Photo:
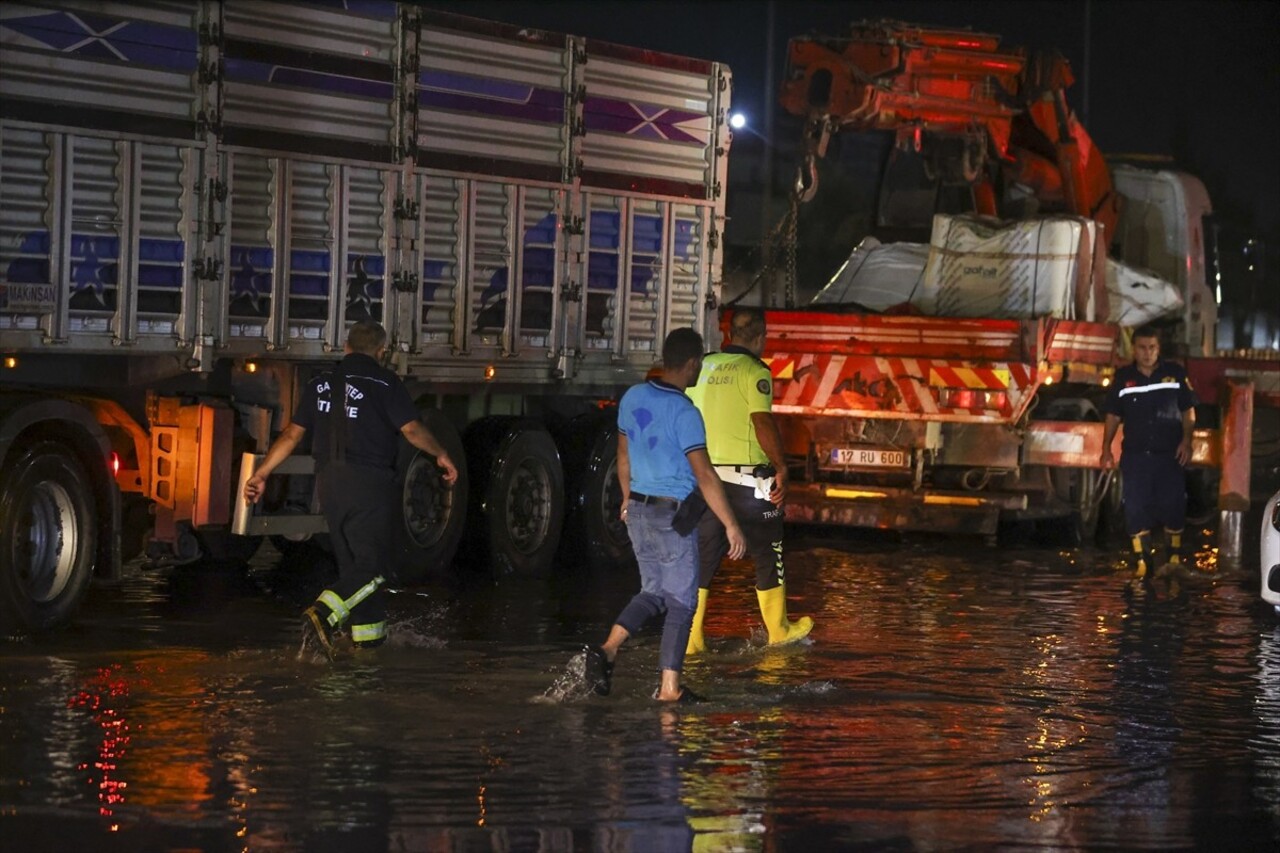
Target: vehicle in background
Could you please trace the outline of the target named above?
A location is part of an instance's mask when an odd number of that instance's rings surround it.
[[[1262,516],[1260,543],[1260,565],[1261,597],[1265,602],[1274,606],[1280,615],[1280,490],[1266,503]]]
[[[1221,441],[1258,405],[1280,406],[1280,352],[1218,354],[1214,338],[1218,303],[1210,283],[1205,222],[1212,209],[1202,182],[1181,172],[1109,166],[1066,103],[1071,70],[1062,56],[1003,49],[994,35],[881,21],[853,25],[847,36],[793,38],[780,103],[804,122],[804,153],[789,221],[774,231],[791,242],[776,253],[792,260],[785,308],[769,310],[767,352],[775,380],[775,406],[792,474],[786,518],[810,523],[994,535],[1000,519],[1064,519],[1082,540],[1120,511],[1120,475],[1098,468],[1102,436],[1101,400],[1116,366],[1128,360],[1126,327],[1156,319],[1163,327],[1165,356],[1185,359],[1201,400],[1192,465],[1238,473],[1242,454],[1247,478],[1249,446]],[[913,227],[928,239],[877,261],[878,242],[861,245],[840,274],[863,275],[835,298],[825,289],[815,304],[800,306],[795,298],[794,262],[803,206],[823,196],[822,160],[837,133],[891,133],[894,143],[877,179],[876,226],[896,237]],[[1224,476],[1220,488],[1235,499],[1249,490]],[[1235,384],[1253,382],[1248,402],[1232,399]],[[818,227],[825,235],[849,230]]]
[[[682,325],[713,332],[710,311],[718,299],[731,74],[722,64],[422,9],[411,3],[112,2],[0,4],[0,501],[0,631],[41,630],[67,621],[92,577],[115,578],[133,554],[178,564],[204,555],[245,557],[268,535],[284,543],[321,533],[308,457],[298,455],[271,478],[266,499],[248,513],[235,486],[288,420],[306,378],[340,359],[349,324],[374,319],[388,328],[392,366],[410,385],[428,425],[464,469],[455,488],[445,489],[432,462],[404,446],[398,576],[405,582],[451,564],[458,551],[498,572],[541,572],[551,567],[563,534],[595,558],[615,562],[630,553],[618,511],[612,402],[655,363],[666,331]]]

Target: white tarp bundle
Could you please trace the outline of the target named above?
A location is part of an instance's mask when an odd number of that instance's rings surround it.
[[[911,302],[918,293],[929,251],[928,245],[916,243],[899,243],[883,244],[874,237],[866,237],[857,247],[831,280],[812,300],[814,305],[855,304],[872,311],[880,312]]]
[[[935,215],[927,262],[920,290],[913,302],[926,314],[938,316],[1010,318],[1051,317],[1092,321],[1108,315],[1105,279],[1105,247],[1099,244],[1097,223],[1083,217],[1051,216],[1002,224],[982,217]]]
[[[1106,279],[1110,310],[1106,320],[1125,326],[1135,327],[1154,320],[1181,312],[1184,306],[1184,301],[1176,286],[1153,273],[1108,260]]]
[[[811,300],[814,305],[854,305],[879,313],[909,303],[919,312],[934,316],[1021,318],[1043,316],[1112,322],[1132,327],[1180,312],[1184,304],[1176,286],[1150,272],[1105,259],[1105,282],[1095,272],[1105,247],[1098,245],[1096,224],[1091,220],[1067,216],[1036,219],[1001,225],[977,217],[937,215],[930,244],[906,243],[881,244],[874,236],[865,238],[826,286]]]

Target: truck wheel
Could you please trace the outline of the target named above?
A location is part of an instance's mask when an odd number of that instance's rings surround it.
[[[550,434],[538,423],[519,419],[485,418],[469,427],[465,441],[469,466],[474,473],[469,530],[471,557],[480,559],[497,574],[542,574],[551,567],[560,539],[564,510],[564,476],[558,451]]]
[[[634,558],[625,525],[620,520],[621,489],[617,479],[617,435],[615,419],[606,413],[592,413],[575,417],[555,433],[565,474],[565,490],[568,503],[561,545],[562,556],[567,562],[596,569],[610,569],[633,562]]]
[[[592,445],[576,496],[581,515],[587,559],[593,567],[613,567],[634,562],[634,556],[626,525],[620,519],[622,494],[617,471],[617,429],[613,424],[602,427]]]
[[[464,529],[469,489],[466,453],[456,430],[448,419],[438,410],[425,410],[421,415],[423,422],[459,468],[458,480],[451,489],[444,483],[439,470],[431,457],[402,442],[397,466],[401,487],[402,524],[396,526],[399,542],[396,578],[403,582],[418,582],[434,571],[447,568],[453,561]]]
[[[84,595],[92,573],[96,550],[95,503],[91,483],[81,463],[59,443],[40,442],[23,451],[0,474],[0,582],[0,624],[7,630],[44,631],[68,619]]]
[[[1077,544],[1089,544],[1094,542],[1097,536],[1099,522],[1100,504],[1098,490],[1104,472],[1086,468],[1053,468],[1049,474],[1057,498],[1073,509],[1065,521],[1067,536]]]
[[[1119,543],[1126,540],[1125,521],[1123,503],[1123,482],[1121,470],[1116,466],[1107,489],[1100,502],[1099,509],[1099,541],[1107,543]]]

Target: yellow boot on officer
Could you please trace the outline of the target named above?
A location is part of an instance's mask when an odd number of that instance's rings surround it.
[[[768,634],[768,645],[782,645],[796,642],[805,638],[811,631],[814,624],[812,618],[805,616],[792,622],[787,618],[785,582],[766,590],[756,589],[762,615]]]
[[[698,590],[698,601],[685,654],[689,656],[704,653],[707,651],[703,629],[704,621],[706,612],[709,589],[701,587]]]

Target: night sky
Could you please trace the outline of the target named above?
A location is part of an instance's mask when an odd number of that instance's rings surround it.
[[[1000,35],[1006,47],[1057,48],[1069,58],[1078,80],[1068,97],[1104,154],[1164,155],[1205,181],[1218,214],[1265,240],[1274,259],[1280,241],[1280,2],[1148,2],[1144,0],[1032,0],[976,3],[898,0],[891,2],[779,2],[774,5],[774,81],[782,75],[788,37],[813,33],[842,34],[852,20],[891,18],[929,26],[965,27]],[[725,62],[734,70],[734,107],[759,121],[765,99],[776,97],[766,89],[768,3],[746,1],[686,3],[630,0],[583,2],[513,2],[509,0],[473,0],[460,3],[426,2],[422,5],[518,24]],[[1273,286],[1280,278],[1280,264],[1270,263],[1267,278]]]

